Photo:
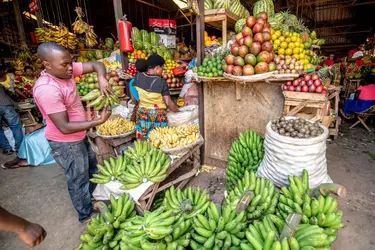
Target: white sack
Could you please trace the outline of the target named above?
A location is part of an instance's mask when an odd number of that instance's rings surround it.
[[[320,126],[324,129],[324,133],[317,137],[305,139],[287,137],[279,134],[272,130],[271,126],[271,122],[269,122],[266,127],[266,131],[264,143],[265,152],[264,159],[257,172],[258,176],[272,180],[276,186],[289,186],[288,177],[289,175],[296,176],[302,176],[303,169],[307,170],[309,174],[309,180],[310,188],[313,188],[323,183],[333,182],[327,174],[326,147],[326,140],[328,136],[328,129],[323,126]]]
[[[199,117],[199,109],[197,105],[188,105],[190,106],[185,106],[181,108],[180,109],[181,112],[175,112],[177,113],[172,112],[168,112],[167,114],[168,122],[168,126],[171,127],[176,127],[191,124],[196,122],[196,121]]]
[[[143,194],[153,183],[149,181],[150,182],[142,183],[141,185],[134,189],[128,190],[122,190],[119,188],[123,185],[121,182],[117,181],[110,181],[109,183],[105,184],[98,184],[95,189],[93,193],[93,197],[97,200],[109,200],[111,194],[116,198],[126,193],[128,193],[132,198],[136,203]]]

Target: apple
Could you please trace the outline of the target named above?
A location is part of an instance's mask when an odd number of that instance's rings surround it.
[[[292,81],[287,81],[286,84],[286,86],[291,86],[292,85]]]
[[[294,86],[288,86],[288,91],[294,91],[295,90]]]
[[[314,74],[312,74],[311,78],[313,79],[311,80],[315,80],[314,81],[319,79],[319,77],[315,72]]]
[[[311,85],[309,88],[309,92],[314,93],[315,93],[316,88],[315,85]]]
[[[314,80],[314,83],[315,87],[321,86],[322,84],[320,80],[321,79],[316,79],[318,80]]]
[[[321,86],[317,86],[315,90],[316,93],[322,93],[323,91],[323,86],[319,85]]]
[[[312,77],[308,74],[307,73],[304,77],[304,79],[306,82],[310,80],[311,78]]]
[[[298,80],[294,80],[292,83],[293,86],[296,87],[300,84]]]
[[[300,83],[300,86],[302,86],[306,85],[306,81],[304,80],[303,79]]]
[[[309,87],[307,85],[303,85],[301,88],[301,92],[308,92],[309,91]]]
[[[301,92],[301,86],[297,86],[295,89],[296,92]]]
[[[310,88],[311,84],[312,86],[314,82],[313,80],[309,80],[308,82],[307,80],[307,84]]]
[[[282,88],[282,89],[286,91],[287,89],[288,91],[288,86],[287,85],[283,85]]]

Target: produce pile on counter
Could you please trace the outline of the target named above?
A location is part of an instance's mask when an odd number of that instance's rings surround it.
[[[119,135],[126,134],[132,131],[135,131],[135,123],[121,117],[117,117],[117,118],[108,120],[103,124],[99,126],[98,125],[97,133],[104,136],[115,136]]]
[[[294,119],[285,119],[284,117],[280,117],[282,118],[272,120],[272,123],[271,128],[276,132],[281,135],[296,138],[313,138],[319,136],[324,133],[324,130],[320,127],[319,123],[312,123],[302,118]]]
[[[300,77],[299,77],[293,81],[287,81],[282,87],[283,91],[306,92],[323,94],[325,95],[327,94],[327,90],[325,86],[323,86],[322,82],[319,77],[320,76],[316,73],[312,73],[314,74],[306,74]]]
[[[207,47],[211,46],[216,44],[216,45],[220,46],[222,42],[222,39],[220,38],[217,39],[215,36],[209,36],[207,32],[205,30],[204,35],[204,45]]]
[[[222,77],[224,72],[223,69],[223,57],[219,55],[215,57],[213,56],[204,58],[202,65],[198,67],[198,76],[213,77]]]
[[[256,17],[252,16],[247,16],[246,22],[243,26],[242,31],[237,34],[235,38],[236,42],[231,47],[230,54],[225,57],[225,63],[223,66],[224,71],[229,74],[232,74],[236,76],[247,76],[264,73],[276,70],[276,64],[270,64],[273,59],[273,45],[271,42],[271,31],[267,13],[263,12]]]
[[[197,124],[191,124],[183,126],[175,127],[171,127],[157,128],[151,131],[149,135],[148,142],[156,148],[163,149],[170,149],[174,148],[181,147],[194,143],[200,138],[200,132]]]

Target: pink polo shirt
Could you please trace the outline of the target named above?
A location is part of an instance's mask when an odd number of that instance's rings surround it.
[[[71,79],[59,79],[49,74],[45,71],[41,72],[41,75],[36,82],[33,89],[33,95],[35,102],[46,121],[45,135],[48,140],[62,142],[72,142],[84,139],[86,135],[86,131],[69,134],[62,134],[51,120],[48,115],[65,111],[68,113],[69,121],[84,121],[86,120],[84,108],[83,106],[76,88],[76,84],[74,77],[82,74],[83,70],[82,63],[73,63],[73,75]]]

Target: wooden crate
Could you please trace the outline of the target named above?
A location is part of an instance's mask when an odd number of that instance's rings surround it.
[[[227,32],[228,28],[230,29],[234,29],[235,23],[240,19],[238,16],[231,12],[223,8],[219,9],[205,10],[205,15],[204,19],[205,23],[211,26],[220,30],[222,30],[222,44],[225,46],[227,43]]]
[[[282,91],[285,98],[283,116],[295,116],[301,112],[311,112],[312,116],[307,119],[315,121],[322,121],[323,117],[327,115],[328,109],[328,98],[326,95],[314,93],[297,92],[287,91]]]
[[[167,172],[167,176],[169,176],[176,170],[182,167],[187,160],[191,158],[192,162],[192,166],[191,170],[183,174],[177,178],[172,180],[167,177],[166,181],[160,183],[154,184],[148,188],[138,201],[140,203],[136,205],[136,209],[141,215],[145,211],[150,210],[154,199],[156,194],[167,189],[173,185],[176,185],[177,188],[183,188],[188,182],[192,178],[196,175],[200,166],[200,148],[203,144],[203,142],[194,147],[193,149],[188,152],[183,156],[175,160],[169,168]]]

